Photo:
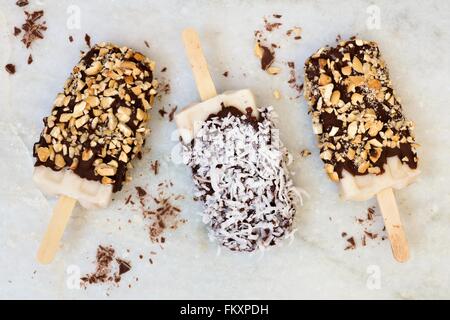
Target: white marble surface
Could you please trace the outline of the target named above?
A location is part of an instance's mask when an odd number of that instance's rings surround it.
[[[26,65],[27,51],[11,33],[13,26],[22,23],[22,10],[11,1],[1,1],[0,6],[0,201],[0,298],[60,298],[71,299],[114,298],[354,298],[373,299],[450,298],[450,195],[448,186],[450,150],[449,86],[450,54],[450,5],[448,1],[205,1],[77,1],[81,19],[80,29],[68,29],[67,22],[73,1],[31,0],[31,8],[44,8],[48,27],[44,40],[33,43],[34,64]],[[278,52],[277,61],[295,60],[299,75],[305,59],[317,48],[328,43],[333,44],[338,33],[344,38],[355,34],[378,41],[389,65],[394,83],[403,101],[405,113],[416,122],[422,173],[418,183],[396,193],[410,244],[411,260],[402,266],[393,260],[387,241],[370,241],[367,246],[345,251],[341,231],[360,236],[363,230],[355,221],[355,217],[364,215],[369,206],[376,205],[374,200],[362,203],[343,202],[338,198],[337,189],[324,175],[315,146],[305,99],[291,99],[296,94],[286,83],[288,76],[286,71],[274,78],[261,71],[253,54],[253,31],[262,27],[262,17],[274,13],[282,14],[283,30],[296,25],[303,27],[303,39],[298,42],[290,41],[280,32],[272,38],[283,46]],[[216,256],[217,246],[209,242],[198,213],[202,205],[191,201],[192,184],[188,168],[171,162],[169,157],[175,142],[170,138],[175,128],[174,124],[162,119],[157,112],[161,105],[174,104],[182,107],[199,98],[180,40],[181,29],[192,25],[199,31],[217,88],[223,90],[249,87],[254,91],[260,104],[273,104],[280,115],[282,137],[292,154],[308,147],[314,154],[306,158],[295,157],[295,184],[307,190],[310,195],[296,217],[297,236],[293,242],[260,255],[232,254],[226,251]],[[169,69],[164,76],[170,80],[172,91],[153,111],[152,133],[147,145],[152,148],[136,166],[134,181],[115,197],[114,204],[107,210],[89,212],[77,207],[64,236],[62,248],[52,265],[39,266],[34,259],[38,243],[49,219],[54,199],[47,199],[32,185],[32,145],[38,138],[43,118],[48,112],[54,98],[85,45],[82,37],[89,32],[93,42],[110,41],[139,49]],[[175,192],[186,194],[187,200],[180,201],[182,216],[189,221],[177,230],[166,234],[167,240],[163,251],[149,242],[138,213],[123,205],[124,199],[138,184],[153,187],[164,179],[173,179]],[[117,287],[106,285],[90,286],[86,290],[70,289],[67,268],[73,264],[83,273],[93,271],[96,246],[101,243],[113,245],[121,256],[130,258],[134,266]],[[375,4],[380,10],[380,29],[368,29],[366,9]],[[162,174],[155,177],[148,169],[150,162],[157,159],[162,162]],[[138,255],[143,253],[147,259],[150,250],[157,251],[154,264],[139,260]],[[10,77],[2,67],[9,62],[17,64],[17,73]],[[280,89],[283,99],[277,101],[272,98],[272,89]],[[371,285],[373,269],[379,276],[379,287]],[[227,70],[231,73],[227,79],[220,75]],[[382,230],[379,221],[371,230]],[[68,35],[73,35],[75,41],[69,44]],[[150,49],[145,47],[144,40],[150,42]]]

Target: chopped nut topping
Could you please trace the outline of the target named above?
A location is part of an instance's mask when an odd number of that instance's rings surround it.
[[[311,108],[314,133],[318,135],[321,151],[320,155],[325,164],[325,170],[333,181],[338,181],[344,169],[354,175],[375,174],[382,174],[388,157],[396,156],[414,170],[417,166],[416,145],[413,134],[413,124],[403,116],[401,106],[392,86],[385,63],[381,58],[377,43],[357,39],[342,42],[334,48],[328,47],[322,48],[310,57],[305,65],[305,96]]]
[[[126,47],[117,47],[111,44],[103,43],[94,46],[83,56],[64,86],[64,91],[57,95],[51,115],[44,119],[45,126],[39,141],[35,146],[36,165],[44,165],[55,170],[70,169],[83,178],[113,185],[113,191],[120,190],[127,175],[127,169],[131,168],[130,161],[140,154],[147,132],[146,123],[148,119],[147,111],[151,106],[157,93],[158,82],[153,77],[155,63],[144,56]]]
[[[108,164],[100,163],[95,169],[96,172],[101,176],[114,176],[116,173],[117,168],[109,165]]]
[[[50,152],[48,148],[44,147],[41,147],[37,148],[37,155],[40,161],[45,162],[46,162],[50,154]]]

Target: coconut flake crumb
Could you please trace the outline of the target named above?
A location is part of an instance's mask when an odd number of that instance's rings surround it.
[[[245,114],[239,115],[230,112],[221,116],[211,116],[201,127],[191,145],[184,146],[183,155],[186,163],[192,168],[194,181],[197,188],[196,196],[204,202],[203,222],[210,227],[209,237],[224,246],[234,251],[252,251],[276,245],[283,239],[293,237],[292,225],[297,206],[301,200],[301,194],[295,187],[289,175],[286,162],[288,152],[279,139],[279,133],[274,122],[276,116],[272,107],[260,109],[260,120],[250,119]]]

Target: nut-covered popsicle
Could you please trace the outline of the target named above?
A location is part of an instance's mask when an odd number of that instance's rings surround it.
[[[376,43],[357,39],[341,43],[335,48],[321,48],[305,64],[305,96],[311,107],[314,132],[319,136],[320,157],[324,161],[326,172],[333,181],[340,182],[343,198],[352,200],[366,200],[388,187],[400,189],[413,181],[418,174],[416,147],[412,130],[414,124],[405,118],[398,98],[392,86],[386,66],[380,55],[379,49]]]
[[[325,170],[332,181],[339,182],[342,198],[363,201],[392,188],[400,189],[412,182],[420,172],[417,168],[418,161],[413,133],[413,123],[405,118],[398,98],[392,86],[387,67],[381,57],[377,43],[354,39],[349,41],[342,41],[335,47],[325,47],[320,49],[305,62],[305,96],[311,108],[314,133],[318,135],[321,158],[325,164]]]
[[[253,251],[278,244],[281,240],[292,235],[292,224],[299,195],[293,184],[286,167],[286,151],[279,140],[277,131],[274,125],[272,108],[257,109],[253,95],[248,89],[232,91],[217,95],[200,48],[198,38],[195,31],[188,29],[183,34],[185,44],[203,102],[191,106],[178,113],[175,118],[184,146],[185,162],[191,167],[195,185],[198,191],[195,195],[204,202],[203,220],[210,228],[210,237],[229,249],[236,251]]]
[[[120,190],[127,179],[127,171],[131,166],[130,161],[140,155],[145,136],[149,130],[146,126],[149,110],[156,93],[157,81],[153,79],[154,62],[129,48],[102,43],[91,48],[74,68],[61,93],[56,98],[51,114],[43,120],[45,125],[39,140],[34,147],[35,165],[34,180],[44,193],[69,196],[76,199],[86,208],[106,207],[111,199],[111,194]]]
[[[155,63],[140,53],[126,47],[120,47],[107,43],[101,43],[93,47],[83,55],[65,83],[63,92],[58,94],[50,115],[44,119],[44,127],[39,140],[34,146],[35,168],[33,179],[42,191],[47,194],[61,196],[38,254],[38,259],[42,262],[49,262],[53,257],[55,249],[76,201],[86,208],[95,208],[106,207],[110,202],[112,193],[121,190],[123,183],[128,180],[127,171],[132,167],[131,162],[135,157],[140,157],[146,134],[150,131],[146,126],[149,117],[147,112],[151,107],[159,83],[152,77]]]

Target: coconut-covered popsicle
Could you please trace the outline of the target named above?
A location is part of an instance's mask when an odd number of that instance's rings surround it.
[[[292,235],[292,224],[299,195],[294,186],[286,168],[286,151],[278,138],[278,132],[274,125],[272,108],[257,109],[253,94],[247,89],[227,92],[217,95],[200,48],[198,37],[193,30],[187,29],[183,35],[186,47],[201,97],[204,101],[186,108],[174,116],[185,148],[186,163],[191,167],[198,196],[204,203],[203,220],[210,229],[210,238],[233,251],[253,251],[278,244],[281,240]]]

